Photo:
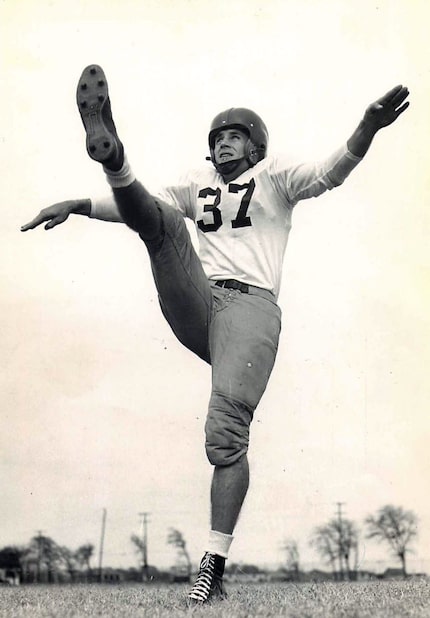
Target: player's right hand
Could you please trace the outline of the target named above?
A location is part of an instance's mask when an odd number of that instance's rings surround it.
[[[81,214],[90,214],[83,211],[82,206],[84,200],[67,200],[50,206],[41,210],[40,212],[35,218],[25,225],[21,226],[21,231],[25,232],[26,231],[34,228],[45,222],[47,222],[45,226],[44,225],[45,230],[49,230],[62,223],[65,222],[71,213],[78,212]]]

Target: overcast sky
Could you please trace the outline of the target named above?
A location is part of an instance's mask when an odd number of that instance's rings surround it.
[[[250,454],[251,486],[231,551],[231,561],[280,564],[284,538],[297,539],[305,567],[318,559],[307,543],[312,529],[333,517],[340,501],[343,514],[361,526],[366,515],[389,503],[414,510],[420,520],[420,535],[410,558],[412,569],[430,571],[429,424],[429,194],[429,99],[428,10],[426,0],[360,0],[264,0],[51,1],[5,0],[0,4],[1,43],[1,150],[2,258],[0,262],[2,393],[0,544],[25,544],[39,531],[72,548],[91,541],[98,552],[103,508],[107,509],[105,564],[124,566],[137,564],[129,536],[139,532],[139,512],[149,512],[149,562],[160,567],[174,563],[174,556],[165,539],[170,525],[183,531],[194,563],[199,560],[208,533],[210,468],[203,451],[203,428],[210,388],[210,369],[178,344],[161,316],[144,246],[126,226],[73,217],[55,230],[20,233],[19,228],[45,206],[67,198],[99,196],[109,192],[100,167],[86,156],[84,131],[75,104],[75,87],[84,66],[99,62],[107,74],[117,126],[136,174],[152,191],[175,180],[187,168],[206,164],[208,127],[214,115],[229,106],[248,106],[264,117],[270,133],[270,152],[287,152],[295,162],[327,156],[350,136],[368,104],[400,82],[409,86],[411,106],[396,123],[379,134],[367,156],[341,188],[297,206],[287,250],[279,302],[283,311],[283,328],[276,368],[253,423]],[[362,539],[361,566],[386,566],[387,551]]]

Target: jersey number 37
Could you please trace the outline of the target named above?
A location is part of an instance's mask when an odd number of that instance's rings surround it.
[[[219,207],[221,200],[221,188],[213,189],[209,187],[199,191],[198,197],[203,198],[214,196],[213,202],[204,205],[203,210],[206,213],[211,213],[213,218],[213,222],[206,223],[201,219],[197,221],[198,228],[205,233],[210,232],[216,232],[223,224],[221,211]],[[243,194],[238,211],[235,218],[231,222],[232,228],[238,228],[252,226],[251,218],[247,214],[250,201],[255,188],[255,182],[252,178],[249,182],[241,185],[232,183],[228,184],[228,192],[237,194],[243,191]]]

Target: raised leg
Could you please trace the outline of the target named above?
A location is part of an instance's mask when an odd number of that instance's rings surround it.
[[[77,102],[86,133],[86,145],[89,156],[102,164],[113,190],[114,197],[122,218],[127,225],[139,234],[147,247],[162,310],[178,339],[188,348],[206,361],[210,361],[208,336],[212,304],[212,296],[208,281],[194,248],[182,216],[171,207],[156,200],[133,175],[124,154],[124,148],[113,121],[106,77],[99,65],[89,65],[82,73],[77,89]]]

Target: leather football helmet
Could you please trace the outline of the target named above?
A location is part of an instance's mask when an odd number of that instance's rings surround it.
[[[268,139],[268,132],[265,123],[256,113],[249,109],[245,108],[231,108],[218,114],[212,121],[208,137],[211,161],[218,170],[218,166],[215,162],[214,149],[215,137],[218,132],[224,129],[231,128],[236,128],[245,132],[249,138],[246,148],[245,156],[251,167],[261,160],[264,159],[267,153]]]

